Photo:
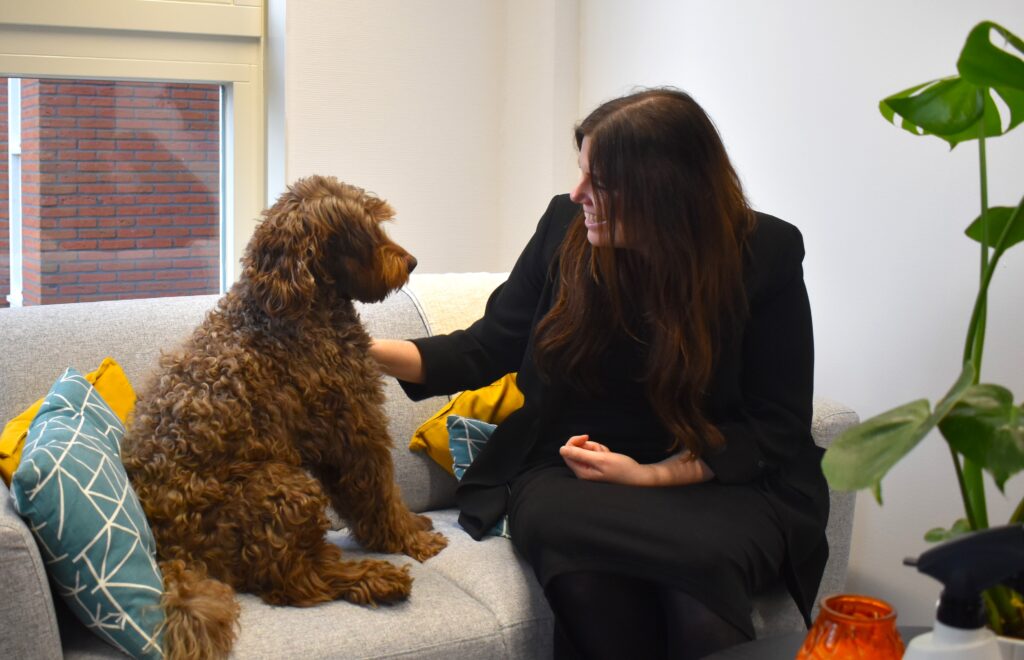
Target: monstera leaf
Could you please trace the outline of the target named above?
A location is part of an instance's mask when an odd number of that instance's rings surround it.
[[[822,462],[823,471],[831,487],[838,490],[858,490],[871,487],[878,502],[882,503],[880,482],[886,473],[940,423],[969,389],[975,376],[975,369],[972,362],[968,361],[956,383],[932,411],[927,400],[917,400],[881,414],[847,430],[837,438],[827,450]]]
[[[959,75],[931,81],[894,94],[880,102],[879,108],[885,120],[895,123],[897,114],[901,119],[899,126],[916,135],[934,135],[948,142],[951,148],[962,142],[983,137],[995,137],[1011,130],[1024,120],[1024,60],[993,45],[989,38],[994,30],[1020,52],[1024,54],[1024,42],[994,22],[982,22],[972,30],[958,60]],[[1010,113],[1005,126],[993,97],[993,91],[1005,103]]]
[[[1024,469],[1024,409],[1014,405],[1012,393],[1003,386],[989,384],[972,385],[939,424],[940,430],[952,447],[990,473],[1001,491],[1009,478]]]

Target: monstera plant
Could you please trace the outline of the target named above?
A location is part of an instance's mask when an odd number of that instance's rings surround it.
[[[1024,240],[1024,199],[1015,207],[989,207],[987,193],[986,141],[1012,131],[1024,118],[1024,41],[998,24],[983,21],[970,31],[957,63],[957,75],[917,85],[880,101],[883,118],[918,136],[935,136],[949,143],[951,149],[963,142],[977,141],[981,187],[979,216],[967,227],[965,234],[980,245],[980,276],[963,352],[961,373],[946,394],[932,407],[927,399],[912,401],[860,423],[840,436],[825,454],[822,467],[831,486],[842,491],[871,488],[881,504],[881,481],[885,474],[936,427],[947,443],[966,515],[947,528],[932,529],[924,536],[930,541],[940,541],[989,526],[983,474],[987,473],[1002,492],[1007,479],[1024,469],[1024,404],[1015,404],[1013,394],[1001,385],[980,382],[989,288],[995,271],[1006,251]],[[1001,586],[985,592],[990,628],[1005,636],[1024,637],[1024,602],[1019,594]],[[1010,524],[1024,521],[1024,499],[1011,515]],[[996,102],[997,96],[1004,105],[1002,117]]]

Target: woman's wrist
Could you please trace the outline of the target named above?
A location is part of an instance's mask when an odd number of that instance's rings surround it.
[[[415,344],[407,340],[373,339],[369,348],[369,354],[379,365],[383,373],[407,382],[422,384],[425,379],[422,358]]]
[[[686,485],[705,482],[714,478],[714,474],[710,467],[701,459],[694,459],[688,451],[683,451],[657,463],[649,464],[645,467],[649,468],[643,480],[646,485],[660,487]]]

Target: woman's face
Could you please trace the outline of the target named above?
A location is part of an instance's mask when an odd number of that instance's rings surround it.
[[[615,240],[610,239],[608,221],[602,216],[603,200],[608,191],[596,190],[593,184],[590,170],[589,157],[590,141],[589,136],[584,136],[580,148],[579,158],[580,180],[570,194],[571,199],[583,208],[585,225],[587,229],[587,239],[594,247],[623,246],[621,223],[617,223]]]

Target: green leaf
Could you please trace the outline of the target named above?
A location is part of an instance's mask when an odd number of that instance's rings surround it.
[[[988,222],[988,244],[992,247],[1002,234],[1016,209],[1015,207],[990,207],[987,214]],[[1010,228],[1003,250],[1024,241],[1024,213],[1020,213],[1014,220],[1013,224]],[[981,215],[969,225],[965,232],[967,236],[980,243],[982,239],[983,226]]]
[[[1001,118],[997,107],[993,100],[989,89],[982,89],[983,109],[982,115],[979,121],[984,128],[985,138],[1000,136],[1002,132]],[[957,133],[941,134],[936,135],[949,143],[951,148],[962,142],[979,139],[979,122],[976,122],[964,130]]]
[[[836,439],[827,450],[822,461],[822,468],[831,487],[837,490],[858,490],[873,486],[907,453],[927,434],[931,427],[925,426],[930,414],[929,401],[922,399],[904,405],[869,419],[847,430]]]
[[[978,464],[992,475],[1001,492],[1007,480],[1024,469],[1024,410],[1014,405],[1011,392],[1000,385],[984,384],[971,386],[939,425],[942,434],[954,449]]]
[[[958,72],[966,80],[980,87],[1008,87],[1024,91],[1024,60],[993,45],[990,39],[992,30],[996,31],[1019,52],[1024,53],[1024,41],[997,24],[987,21],[978,24],[971,30],[957,63]]]
[[[941,137],[965,132],[982,119],[985,104],[982,89],[958,77],[954,76],[911,88],[888,97],[881,103],[903,118],[903,128],[918,135],[933,134]]]
[[[949,530],[939,527],[928,530],[924,537],[926,541],[933,543],[948,541],[971,531],[970,524],[966,518],[957,519]]]
[[[827,450],[822,461],[822,468],[831,487],[837,490],[856,490],[872,487],[877,502],[881,503],[880,481],[889,470],[921,441],[949,412],[972,383],[975,372],[973,363],[968,360],[955,384],[941,401],[937,403],[934,411],[930,412],[927,399],[917,400],[876,416],[849,429],[839,436]]]
[[[1011,114],[1008,125],[1002,132],[1007,133],[1024,121],[1024,91],[1007,87],[994,87],[993,90],[1001,97],[1008,107]]]

